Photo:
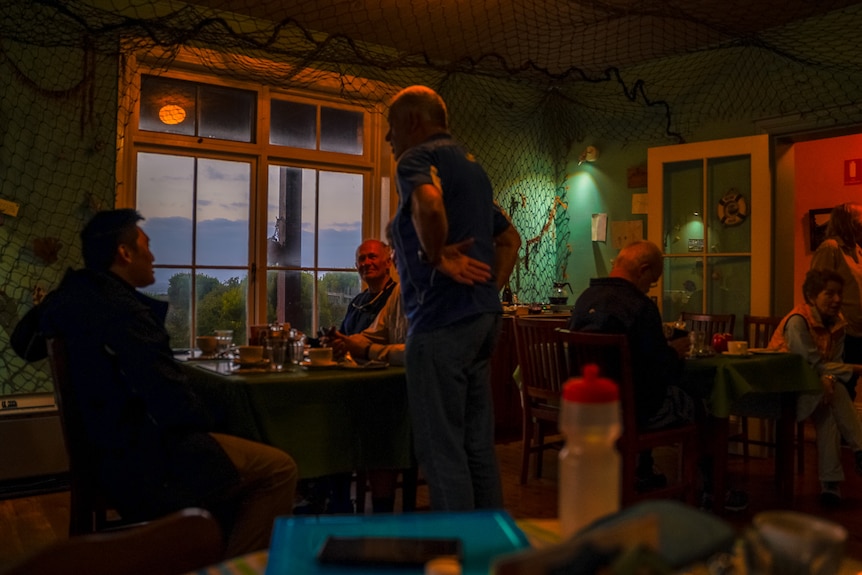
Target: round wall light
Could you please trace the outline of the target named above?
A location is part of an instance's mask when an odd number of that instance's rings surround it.
[[[185,110],[180,106],[173,104],[169,104],[162,107],[159,111],[159,119],[165,124],[170,125],[174,125],[182,123],[186,116]]]

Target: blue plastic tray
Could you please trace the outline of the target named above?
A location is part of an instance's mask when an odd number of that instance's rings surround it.
[[[506,511],[476,511],[455,513],[431,512],[404,514],[357,516],[314,516],[280,517],[276,519],[270,546],[266,575],[295,575],[348,573],[364,575],[411,573],[423,573],[423,568],[411,569],[324,565],[317,563],[316,555],[329,535],[348,536],[457,537],[462,540],[464,561],[462,568],[463,575],[487,575],[493,560],[502,555],[530,546],[527,539]]]

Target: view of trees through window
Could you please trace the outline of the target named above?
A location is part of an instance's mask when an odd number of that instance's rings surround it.
[[[198,273],[195,282],[198,295],[197,304],[196,335],[211,334],[216,330],[233,329],[235,343],[244,344],[247,332],[245,295],[248,291],[247,280],[234,277],[224,280]],[[191,273],[176,273],[169,279],[167,294],[144,290],[149,296],[169,302],[169,310],[166,322],[166,328],[171,337],[171,346],[178,349],[187,348],[191,339]],[[319,324],[323,326],[338,326],[346,313],[349,302],[359,289],[359,282],[355,274],[333,272],[323,274],[319,280],[320,296],[318,300]],[[278,296],[276,272],[267,275],[267,322],[278,321],[277,304]],[[312,324],[312,309],[309,305],[299,317],[287,318],[291,325],[303,331],[309,331]],[[314,283],[313,273],[308,272],[298,272],[301,283],[301,299],[310,301]]]

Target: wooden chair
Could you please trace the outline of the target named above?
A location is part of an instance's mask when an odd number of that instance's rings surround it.
[[[681,318],[685,323],[688,330],[693,331],[703,331],[706,335],[706,344],[710,345],[713,336],[718,333],[734,333],[735,321],[735,314],[706,314],[682,312]]]
[[[775,330],[783,318],[779,316],[756,316],[745,314],[743,318],[743,339],[747,341],[750,348],[763,348],[767,347]],[[730,437],[731,441],[738,441],[742,444],[744,461],[748,463],[750,455],[750,445],[758,445],[770,447],[774,447],[774,441],[756,440],[749,439],[749,415],[739,414],[741,427],[740,433]],[[796,441],[797,463],[797,473],[802,474],[804,470],[804,455],[805,421],[797,422],[797,437]]]
[[[85,432],[84,423],[77,408],[74,389],[70,381],[68,371],[68,361],[65,343],[62,339],[54,338],[47,341],[48,356],[55,390],[55,400],[58,408],[69,464],[70,488],[70,513],[69,536],[75,536],[128,526],[129,524],[117,516],[99,491],[93,456]]]
[[[565,360],[569,376],[581,374],[583,366],[592,363],[599,366],[601,375],[617,382],[620,387],[622,434],[618,441],[618,448],[622,463],[621,508],[645,499],[670,498],[679,498],[692,505],[696,505],[696,488],[698,452],[698,429],[696,424],[688,423],[659,430],[640,430],[637,422],[633,373],[627,336],[617,334],[599,334],[561,330],[557,333],[561,343],[560,352]],[[679,446],[679,480],[664,487],[639,493],[635,487],[636,468],[639,454],[643,451],[670,445]]]
[[[526,483],[531,454],[537,454],[535,477],[541,477],[543,452],[548,449],[559,449],[562,445],[562,441],[545,442],[548,429],[554,435],[558,433],[559,412],[561,385],[567,375],[559,364],[557,328],[564,328],[568,323],[568,318],[548,318],[520,316],[514,319],[516,347],[521,379],[520,390],[522,409],[522,460],[520,484]]]
[[[132,529],[112,532],[75,536],[39,551],[6,571],[3,575],[62,575],[73,573],[92,575],[113,575],[119,573],[126,575],[177,575],[194,571],[219,562],[223,559],[224,545],[222,534],[218,522],[204,509],[188,508]]]

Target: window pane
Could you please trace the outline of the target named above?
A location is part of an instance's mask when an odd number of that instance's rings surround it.
[[[712,158],[707,160],[708,187],[709,225],[709,241],[708,252],[751,252],[751,221],[748,217],[751,199],[751,158],[747,155],[730,157]]]
[[[665,258],[664,263],[663,286],[663,320],[668,321],[675,321],[683,311],[691,313],[703,313],[703,257],[680,257],[678,258]]]
[[[321,126],[320,149],[324,151],[338,152],[347,154],[362,155],[363,151],[363,121],[364,115],[360,112],[325,107],[321,107]]]
[[[704,251],[703,200],[703,162],[699,160],[668,163],[664,164],[664,207],[665,253],[674,254]]]
[[[155,257],[155,265],[192,265],[192,241],[193,195],[195,159],[190,157],[145,153],[139,153],[137,157],[138,161],[137,184],[137,209],[145,219],[140,225],[150,237],[150,248]]]
[[[350,302],[361,289],[360,279],[355,271],[349,272],[329,272],[320,274],[318,278],[318,290],[319,324],[322,327],[334,326],[339,327],[346,313]]]
[[[201,85],[199,102],[200,106],[200,125],[198,136],[250,143],[253,139],[254,131],[256,93],[251,91]]]
[[[707,313],[730,314],[735,314],[739,322],[744,314],[748,314],[750,309],[751,263],[751,257],[718,257],[707,259],[706,277],[708,281],[707,290]]]
[[[271,99],[270,144],[282,145],[305,149],[316,149],[316,106],[312,105]]]
[[[185,135],[195,135],[196,99],[196,84],[189,82],[146,75],[142,75],[141,82],[140,117],[139,129],[143,130]]]
[[[215,265],[248,266],[248,249],[250,198],[250,183],[251,165],[245,162],[235,162],[207,159],[200,159],[198,165],[197,224],[196,256],[198,265]]]
[[[267,276],[267,322],[289,322],[292,327],[313,336],[313,310],[312,299],[314,276],[310,271],[268,271]]]
[[[319,184],[320,188],[318,234],[319,238],[318,266],[330,268],[353,268],[355,264],[355,251],[362,240],[362,198],[363,176],[359,174],[320,171],[319,176]]]
[[[199,269],[196,278],[196,330],[198,334],[211,334],[216,330],[233,330],[233,340],[235,344],[244,344],[247,340],[246,325],[248,284],[246,272],[239,270],[215,270]]]
[[[314,170],[283,166],[269,165],[267,222],[268,244],[267,255],[267,266],[302,267],[314,267],[314,245],[316,234],[315,200],[316,196],[316,174]]]

